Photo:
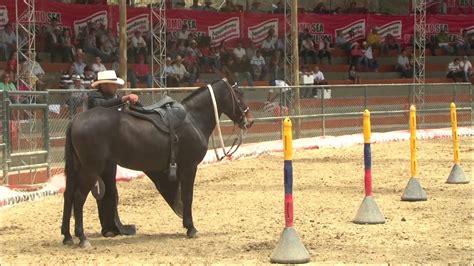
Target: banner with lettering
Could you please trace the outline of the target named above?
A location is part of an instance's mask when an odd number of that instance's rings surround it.
[[[280,15],[273,14],[251,13],[246,13],[243,19],[243,37],[251,41],[257,46],[259,46],[267,36],[269,31],[273,29],[275,36],[283,37],[285,33],[285,26],[284,16]],[[290,30],[288,26],[287,30],[287,34],[290,34]]]

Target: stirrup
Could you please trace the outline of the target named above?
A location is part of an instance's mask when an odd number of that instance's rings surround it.
[[[169,174],[168,174],[170,181],[175,182],[177,179],[177,164],[175,163],[171,163],[169,169]]]

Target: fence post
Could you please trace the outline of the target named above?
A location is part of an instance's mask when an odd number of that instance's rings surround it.
[[[9,158],[11,153],[10,136],[10,113],[9,106],[10,102],[7,91],[5,89],[3,92],[3,110],[4,114],[3,125],[3,140],[5,144],[4,151],[5,149],[4,156],[4,163],[3,170],[4,180],[5,184],[8,184],[8,176],[9,168],[8,170]]]
[[[325,114],[324,105],[324,88],[322,88],[321,95],[321,100],[320,98],[321,104],[321,116],[322,114],[321,120],[321,124],[322,136],[325,136],[325,117],[324,112]]]
[[[47,172],[48,180],[51,176],[50,155],[50,145],[49,126],[49,90],[45,96],[46,107],[44,108],[43,119],[43,128],[44,140],[43,139],[44,150],[46,151],[46,155],[45,161],[47,164]]]

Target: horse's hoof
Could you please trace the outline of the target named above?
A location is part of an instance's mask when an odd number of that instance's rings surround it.
[[[74,239],[73,241],[72,237],[65,237],[63,241],[63,244],[69,246],[75,245],[74,244]]]
[[[121,235],[135,235],[136,233],[136,226],[133,224],[129,224],[131,225],[124,225],[119,228],[119,230]]]
[[[79,246],[81,248],[86,249],[91,247],[91,242],[90,244],[89,240],[85,239],[85,240],[80,241]]]
[[[120,234],[118,233],[120,232],[112,231],[108,231],[102,234],[104,235],[102,236],[107,237],[114,237]]]
[[[192,229],[188,229],[187,232],[187,237],[190,238],[197,238],[198,234],[197,236],[198,232],[197,229],[193,228]]]

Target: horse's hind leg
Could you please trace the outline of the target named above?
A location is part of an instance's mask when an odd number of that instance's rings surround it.
[[[75,233],[76,237],[78,237],[80,241],[79,246],[83,248],[86,248],[91,246],[90,242],[88,241],[86,236],[84,232],[83,219],[83,207],[86,200],[89,192],[92,188],[94,184],[95,178],[83,178],[83,182],[79,188],[74,192],[74,207],[75,229]]]
[[[135,225],[123,225],[120,220],[118,213],[118,193],[116,183],[116,171],[117,165],[114,163],[108,163],[104,171],[101,175],[103,181],[105,185],[105,193],[102,199],[97,201],[99,216],[102,228],[101,232],[103,236],[108,237],[113,237],[120,234],[123,235],[132,235],[136,233]]]
[[[66,188],[64,192],[64,203],[63,216],[61,230],[61,234],[64,235],[63,244],[67,245],[71,245],[75,244],[70,233],[70,222],[73,204],[74,196],[72,192],[70,187],[66,186]]]

